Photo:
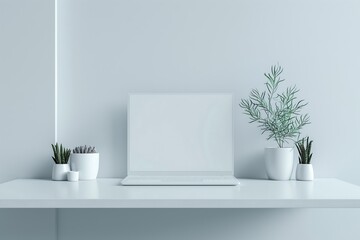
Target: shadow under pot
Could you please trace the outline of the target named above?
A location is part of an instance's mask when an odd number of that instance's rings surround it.
[[[94,180],[97,178],[99,167],[99,153],[71,153],[70,162],[70,166],[72,171],[79,171],[79,180]]]

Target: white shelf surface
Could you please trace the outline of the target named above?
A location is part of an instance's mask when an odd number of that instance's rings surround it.
[[[121,179],[99,179],[95,181],[65,182],[57,182],[49,180],[31,179],[19,179],[0,184],[0,208],[360,208],[360,187],[337,179],[317,179],[312,182],[255,180],[245,179],[239,179],[241,185],[235,186],[121,186]]]

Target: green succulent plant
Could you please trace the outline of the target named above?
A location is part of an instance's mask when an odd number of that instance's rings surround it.
[[[310,138],[308,137],[306,137],[296,143],[296,147],[298,151],[299,155],[298,160],[299,158],[299,164],[309,164],[311,163],[312,155],[313,155],[311,151],[313,141],[308,139]],[[306,142],[305,140],[306,138]]]
[[[301,100],[297,100],[296,94],[300,91],[295,86],[289,87],[282,93],[278,93],[279,86],[284,80],[280,76],[283,71],[282,67],[278,65],[271,67],[271,73],[263,73],[268,80],[265,82],[266,90],[261,92],[255,88],[251,91],[249,99],[242,99],[239,106],[244,109],[244,113],[250,117],[250,123],[256,122],[263,133],[268,133],[267,140],[274,139],[280,148],[284,147],[284,144],[290,141],[295,142],[300,138],[302,128],[311,122],[308,114],[302,115],[301,110],[308,104]]]
[[[64,148],[61,144],[56,143],[55,145],[53,144],[51,144],[54,156],[52,158],[56,164],[67,164],[69,160],[71,152],[71,149]]]
[[[79,146],[73,149],[73,153],[97,153],[96,149],[94,148],[96,147],[93,147],[85,145],[86,146]]]

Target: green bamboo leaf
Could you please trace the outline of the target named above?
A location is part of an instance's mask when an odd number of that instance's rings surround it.
[[[280,147],[292,140],[294,143],[299,137],[304,126],[310,123],[309,116],[306,114],[301,116],[301,110],[308,104],[301,100],[297,100],[297,94],[299,90],[295,85],[286,88],[284,92],[280,93],[277,92],[279,86],[285,79],[281,78],[280,75],[283,71],[282,67],[278,65],[271,66],[270,73],[263,73],[267,80],[265,83],[265,91],[261,92],[257,89],[253,89],[250,93],[249,99],[242,99],[239,106],[244,109],[244,114],[248,115],[250,119],[250,123],[258,123],[258,126],[262,134],[268,133],[267,139],[274,139]]]

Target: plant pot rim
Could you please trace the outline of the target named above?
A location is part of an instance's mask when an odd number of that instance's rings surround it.
[[[313,165],[310,163],[308,164],[304,163],[306,164],[302,163],[298,163],[298,165]]]
[[[96,152],[98,153],[71,153],[71,155],[97,155],[100,153]]]
[[[54,163],[54,165],[68,165],[70,163],[61,163],[57,164],[59,163]]]

